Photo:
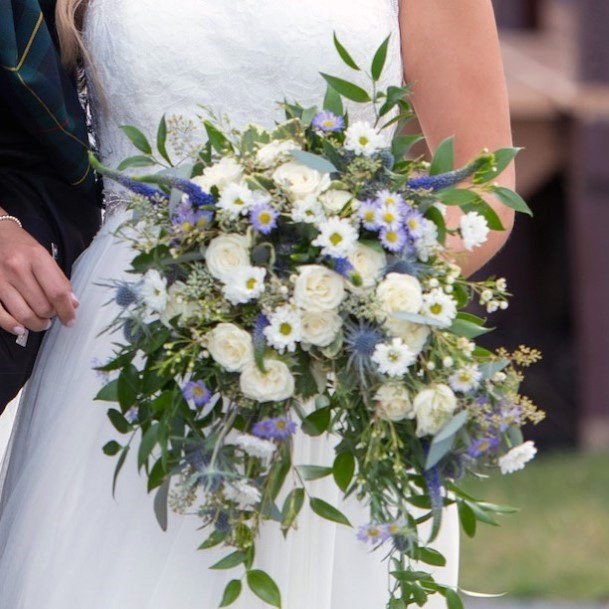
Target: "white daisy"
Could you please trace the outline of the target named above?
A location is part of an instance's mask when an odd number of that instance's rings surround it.
[[[317,199],[316,197],[306,197],[308,198],[298,200],[294,203],[291,215],[294,222],[300,222],[314,224],[324,221],[325,217],[322,205]]]
[[[264,330],[264,334],[269,344],[281,353],[286,350],[293,352],[296,348],[296,344],[302,340],[302,323],[300,313],[293,306],[286,305],[277,308],[273,313],[268,316],[269,324]]]
[[[385,204],[377,209],[375,220],[378,225],[393,228],[399,226],[401,220],[401,216],[399,210],[396,205],[389,204]]]
[[[235,439],[235,444],[250,456],[258,458],[266,465],[269,463],[276,449],[276,444],[268,440],[262,439],[250,434],[241,434]]]
[[[150,269],[144,276],[142,285],[140,289],[140,295],[147,308],[158,313],[162,313],[165,309],[167,305],[167,281],[156,269]]]
[[[246,214],[252,205],[257,202],[253,192],[244,183],[233,183],[227,185],[222,192],[218,202],[218,207],[228,212],[231,217],[235,217]]]
[[[469,364],[459,369],[449,377],[449,384],[454,391],[466,393],[478,387],[482,376],[481,372],[476,364]]]
[[[311,244],[321,247],[323,254],[337,258],[347,257],[354,252],[357,244],[358,236],[358,232],[348,220],[333,217],[318,225],[320,235]]]
[[[444,328],[450,326],[454,320],[457,314],[457,308],[456,303],[453,298],[445,293],[441,289],[437,288],[423,295],[423,305],[421,311],[422,314],[440,322],[440,327]]]
[[[487,239],[488,234],[490,230],[486,219],[478,213],[472,211],[463,215],[460,220],[460,230],[465,248],[470,251],[484,243]]]
[[[380,373],[393,377],[399,377],[404,375],[408,369],[416,360],[416,355],[405,343],[401,338],[395,338],[389,343],[379,343],[376,347],[372,356],[372,361],[377,364]]]
[[[264,281],[266,274],[266,269],[260,267],[250,266],[245,266],[236,268],[228,273],[223,278],[225,284],[223,288],[223,293],[225,297],[231,304],[236,305],[246,303],[262,294],[264,290]]]
[[[359,155],[370,156],[382,148],[384,143],[382,137],[368,122],[362,121],[357,121],[348,128],[345,133],[346,137],[344,146],[347,150],[351,150]]]
[[[242,480],[226,484],[223,491],[225,498],[236,503],[239,509],[247,509],[257,504],[261,498],[261,492],[255,487]]]
[[[520,445],[513,448],[506,454],[499,458],[499,464],[502,474],[509,474],[519,470],[523,469],[526,464],[534,458],[537,452],[537,449],[532,441],[527,441]]]

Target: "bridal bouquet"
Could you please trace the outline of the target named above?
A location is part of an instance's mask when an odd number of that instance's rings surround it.
[[[434,579],[421,565],[444,565],[444,557],[429,546],[439,529],[443,506],[456,502],[464,533],[474,536],[477,522],[494,523],[494,516],[509,509],[480,501],[460,490],[456,482],[467,472],[482,476],[499,468],[504,474],[519,469],[536,454],[532,442],[524,442],[520,427],[543,416],[519,390],[523,368],[539,359],[538,352],[521,346],[515,353],[488,351],[474,341],[489,330],[485,319],[466,310],[474,300],[489,314],[507,308],[509,296],[504,278],[468,281],[453,260],[447,241],[457,235],[469,251],[483,244],[491,230],[503,230],[500,219],[483,197],[490,194],[520,212],[531,213],[518,194],[493,182],[518,150],[484,151],[463,168],[454,169],[452,139],[439,146],[432,162],[404,157],[419,136],[401,135],[401,128],[412,116],[407,87],[377,88],[388,48],[386,39],[374,56],[369,73],[372,90],[324,73],[328,90],[321,108],[282,102],[285,120],[270,130],[251,124],[239,132],[209,112],[200,118],[207,137],[195,140],[185,118],[162,119],[155,148],[136,127],[123,128],[140,152],[114,171],[92,160],[96,168],[132,191],[132,219],[118,230],[135,250],[130,280],[113,282],[121,312],[110,330],[122,329],[123,338],[112,359],[97,368],[111,377],[96,397],[119,404],[107,414],[123,441],[108,441],[103,451],[117,458],[117,476],[130,450],[136,450],[138,466],[145,471],[159,522],[166,527],[168,505],[179,513],[195,513],[203,524],[201,550],[222,544],[228,552],[212,569],[238,569],[218,603],[225,608],[241,594],[243,583],[268,604],[281,607],[281,593],[270,574],[256,568],[255,548],[261,521],[272,520],[288,535],[306,501],[316,515],[355,529],[354,535],[385,555],[391,577],[389,609],[425,604],[428,595],[443,594],[450,609],[463,607],[458,592]],[[350,522],[335,505],[309,493],[307,481],[331,476],[344,496],[354,495],[369,506],[369,522]],[[292,447],[296,434],[331,434],[336,440],[334,461],[325,465],[292,463]],[[343,102],[370,105],[377,122],[351,121]],[[174,165],[167,143],[173,138],[173,149],[195,150],[195,162]],[[458,228],[448,228],[444,219],[446,207],[455,205],[464,211]],[[337,50],[349,67],[359,69],[346,49],[335,39]],[[127,167],[159,167],[145,175],[126,175]],[[417,529],[428,520],[433,523],[431,539],[423,538]]]

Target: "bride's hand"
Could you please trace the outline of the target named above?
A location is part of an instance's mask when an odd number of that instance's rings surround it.
[[[16,223],[11,221],[0,222],[0,327],[13,334],[20,335],[27,329],[34,331],[47,330],[51,324],[51,318],[57,315],[63,324],[70,326],[75,323],[78,301],[73,294],[70,282],[47,250]]]

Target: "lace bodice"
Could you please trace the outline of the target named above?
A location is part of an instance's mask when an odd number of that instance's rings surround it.
[[[284,99],[297,100],[306,105],[321,104],[325,90],[325,82],[320,75],[321,71],[364,83],[366,77],[349,69],[339,58],[332,41],[333,31],[366,69],[373,53],[387,34],[392,34],[381,86],[402,84],[402,65],[399,39],[398,0],[180,0],[90,0],[85,21],[85,42],[93,64],[89,80],[94,83],[92,108],[102,160],[111,167],[137,152],[118,127],[127,124],[137,126],[153,140],[159,120],[164,113],[194,117],[202,104],[229,116],[233,125],[239,127],[251,122],[269,126],[282,115],[274,102]],[[368,107],[354,105],[349,108],[353,120],[368,118]]]

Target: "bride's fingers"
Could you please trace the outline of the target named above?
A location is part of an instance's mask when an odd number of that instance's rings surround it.
[[[37,332],[47,330],[51,325],[51,320],[47,318],[41,318],[33,311],[18,291],[11,284],[3,284],[0,296],[0,300],[5,309],[12,318],[18,322],[18,325]]]
[[[63,273],[58,265],[50,256],[46,256],[37,258],[32,261],[32,268],[35,278],[63,324],[70,326],[74,324],[76,317],[76,309],[78,306],[78,301],[72,292],[71,283]]]
[[[55,308],[49,300],[36,280],[33,274],[30,273],[20,276],[11,282],[36,315],[40,318],[50,318],[56,315]]]
[[[0,327],[6,331],[15,335],[16,336],[20,336],[26,332],[26,328],[21,324],[12,316],[5,310],[5,309],[0,302]]]

